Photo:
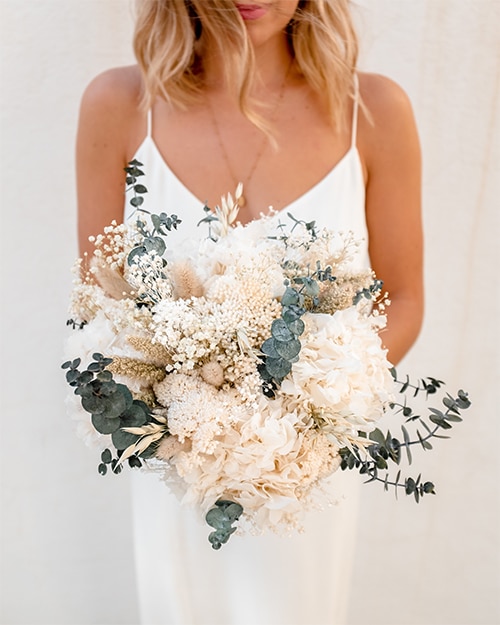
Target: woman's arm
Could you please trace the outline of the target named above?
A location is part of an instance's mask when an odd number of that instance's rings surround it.
[[[423,288],[423,244],[421,214],[421,170],[420,147],[411,105],[404,91],[389,79],[376,75],[365,74],[360,76],[361,95],[372,117],[372,124],[364,116],[360,115],[360,146],[367,172],[366,212],[369,235],[369,249],[372,266],[378,278],[382,280],[392,303],[387,309],[388,324],[382,335],[383,341],[389,352],[389,360],[396,365],[416,340],[422,324],[424,303]]]
[[[124,167],[138,145],[140,133],[144,133],[144,115],[140,115],[139,106],[140,80],[136,67],[127,67],[108,71],[94,79],[87,88],[83,96],[81,104],[76,147],[77,197],[78,205],[78,234],[80,254],[93,251],[93,246],[88,240],[89,236],[101,233],[105,227],[115,220],[119,223],[123,220],[125,179]]]

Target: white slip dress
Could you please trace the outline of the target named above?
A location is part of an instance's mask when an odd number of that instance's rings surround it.
[[[156,474],[133,470],[132,475],[134,541],[139,609],[142,625],[340,625],[346,621],[357,523],[360,476],[354,472],[336,472],[331,479],[328,490],[337,503],[323,510],[308,513],[304,522],[305,531],[286,538],[269,533],[258,536],[234,536],[218,551],[214,551],[208,541],[209,528],[191,509],[181,505]],[[317,220],[318,225],[345,232],[350,231],[361,241],[356,268],[369,267],[364,178],[356,141],[358,105],[354,103],[351,147],[340,161],[322,180],[279,213],[291,212],[296,219]],[[166,241],[171,246],[182,245],[182,239],[206,236],[206,227],[197,228],[197,223],[204,217],[202,201],[194,196],[174,174],[162,157],[153,140],[151,117],[149,113],[147,135],[134,157],[143,164],[144,182],[148,190],[144,206],[151,212],[176,213],[183,223]],[[126,219],[133,210],[127,201],[125,212]]]

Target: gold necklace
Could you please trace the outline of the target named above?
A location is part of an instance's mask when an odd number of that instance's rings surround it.
[[[212,123],[224,161],[235,186],[240,182],[234,174],[227,151],[224,144],[213,108],[209,98],[207,98],[210,115]],[[266,147],[268,137],[264,135],[253,162],[246,177],[244,187],[249,184],[255,172]],[[279,108],[284,96],[286,82],[293,63],[293,58],[289,65],[282,81],[277,99],[271,115],[271,124],[275,121]],[[238,200],[238,204],[240,208],[244,207],[247,202],[244,194],[241,194]]]

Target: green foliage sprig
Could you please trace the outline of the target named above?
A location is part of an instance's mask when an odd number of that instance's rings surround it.
[[[282,311],[281,317],[273,322],[271,328],[271,337],[264,342],[261,347],[261,362],[258,366],[258,370],[263,382],[263,393],[269,397],[274,397],[276,390],[291,370],[292,364],[298,360],[301,347],[299,336],[304,332],[304,323],[301,318],[310,308],[315,309],[319,304],[320,282],[334,282],[336,278],[333,274],[330,265],[322,269],[318,261],[315,271],[305,276],[297,276],[290,280],[285,281],[285,291],[281,299]],[[291,213],[286,213],[293,223],[289,235],[286,224],[280,223],[278,227],[282,234],[269,238],[281,241],[287,248],[290,235],[298,225],[303,225],[310,238],[300,244],[307,247],[318,238],[315,221],[306,222],[295,218]],[[359,291],[353,298],[354,306],[363,298],[374,299],[380,294],[383,282],[375,279],[370,286]]]
[[[62,364],[62,369],[67,369],[66,378],[69,385],[75,389],[74,393],[80,396],[82,407],[91,414],[92,425],[99,433],[110,435],[113,444],[117,451],[118,456],[114,459],[109,448],[103,452],[98,469],[101,474],[105,476],[109,464],[114,473],[119,473],[121,469],[120,457],[126,449],[137,442],[140,436],[127,432],[122,428],[138,427],[143,426],[153,420],[153,416],[148,406],[142,401],[133,399],[131,392],[126,385],[117,383],[113,378],[112,373],[106,369],[112,362],[112,358],[105,358],[101,353],[93,353],[93,360],[83,372],[78,369],[81,363],[80,358]],[[134,454],[127,458],[130,467],[140,467],[142,463],[139,457],[146,458],[153,456],[153,449],[149,447],[139,455]]]
[[[364,299],[375,300],[379,296],[382,290],[383,285],[383,281],[376,279],[375,278],[368,288],[364,288],[356,293],[353,299],[353,305],[357,305],[364,297]]]
[[[138,231],[142,237],[140,243],[131,250],[126,261],[131,265],[138,256],[154,251],[158,256],[162,256],[167,248],[164,239],[170,231],[176,230],[181,221],[174,213],[170,216],[163,212],[158,215],[150,213],[141,207],[144,201],[143,194],[147,193],[147,189],[144,185],[137,182],[138,177],[144,176],[144,172],[139,168],[144,165],[135,159],[128,163],[128,166],[124,168],[126,173],[127,192],[133,191],[133,196],[129,202],[136,210],[148,215],[151,222],[152,228],[138,214],[136,224]]]
[[[207,513],[205,518],[207,523],[216,530],[211,532],[208,539],[211,544],[213,549],[217,550],[228,541],[231,535],[236,531],[236,527],[232,525],[237,521],[243,512],[242,506],[238,503],[227,500],[218,500],[212,508]]]
[[[143,171],[139,168],[144,164],[133,158],[124,169],[126,173],[126,192],[133,191],[134,197],[130,199],[130,204],[136,209],[142,206],[144,199],[143,195],[147,192],[147,188],[142,184],[136,181],[137,179],[145,175]]]
[[[301,347],[299,336],[304,332],[305,326],[301,318],[307,311],[305,304],[307,298],[311,300],[314,306],[319,305],[318,297],[320,290],[319,283],[325,281],[334,281],[335,277],[331,273],[331,268],[322,269],[318,261],[316,269],[312,274],[305,276],[298,276],[285,281],[285,291],[280,301],[282,306],[281,317],[273,321],[271,327],[271,337],[265,340],[261,347],[262,355],[258,370],[263,381],[263,391],[266,396],[273,397],[276,389],[291,370],[293,362],[297,362]]]
[[[270,236],[269,239],[274,240],[279,240],[287,247],[290,236],[298,225],[302,225],[309,235],[309,240],[300,244],[305,245],[307,249],[311,243],[315,241],[318,237],[316,229],[316,222],[315,220],[308,222],[295,218],[291,212],[287,212],[287,216],[293,223],[292,227],[288,231],[286,230],[290,227],[280,221],[277,227],[281,232],[280,236]]]
[[[202,224],[208,224],[208,238],[213,241],[216,242],[218,238],[215,234],[212,228],[212,224],[215,222],[220,222],[219,218],[213,211],[206,201],[202,209],[205,213],[205,217],[197,223],[197,228]]]
[[[442,398],[443,409],[428,407],[428,422],[408,405],[406,395],[403,402],[393,402],[390,407],[405,418],[406,424],[410,423],[419,424],[423,430],[416,429],[416,438],[412,439],[405,425],[401,425],[402,440],[392,436],[390,430],[385,434],[377,428],[368,436],[373,443],[366,448],[367,458],[357,449],[341,448],[341,470],[358,469],[359,473],[368,476],[367,482],[382,482],[386,491],[392,486],[397,494],[402,488],[406,495],[413,495],[417,503],[424,494],[435,493],[435,487],[432,481],[422,482],[421,475],[416,478],[410,477],[401,479],[401,470],[398,470],[395,480],[390,479],[389,472],[382,476],[378,472],[388,469],[390,462],[400,465],[403,449],[406,453],[408,464],[412,464],[411,446],[418,445],[425,451],[433,449],[430,438],[442,439],[449,438],[438,432],[451,429],[453,423],[462,422],[461,411],[469,408],[471,403],[466,392],[460,389],[455,398],[448,393]],[[408,376],[405,381],[398,380],[396,370],[391,369],[396,384],[400,385],[399,394],[410,394],[414,397],[424,392],[426,400],[438,391],[444,383],[432,377],[419,380],[417,384],[412,384]]]

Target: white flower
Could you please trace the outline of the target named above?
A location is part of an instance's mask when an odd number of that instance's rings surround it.
[[[357,440],[358,431],[371,431],[392,397],[394,387],[389,363],[376,330],[386,322],[383,316],[375,318],[361,314],[354,306],[331,315],[305,314],[306,331],[301,338],[302,348],[298,362],[293,364],[291,374],[283,381],[280,391],[286,406],[308,411],[310,415],[326,421],[329,426],[328,431],[343,445]]]

